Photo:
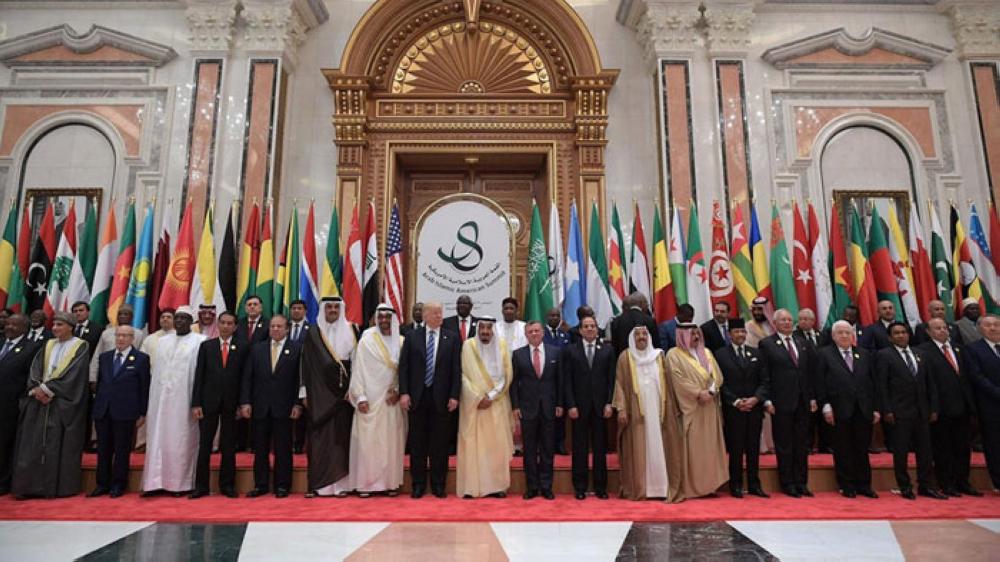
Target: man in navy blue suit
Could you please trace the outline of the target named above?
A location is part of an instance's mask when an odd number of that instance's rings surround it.
[[[122,325],[115,328],[115,349],[102,353],[99,357],[97,389],[94,401],[93,414],[97,435],[98,464],[97,469],[97,486],[88,497],[102,496],[109,493],[112,498],[120,497],[128,487],[129,457],[135,428],[144,424],[147,407],[150,383],[150,364],[148,355],[133,348],[135,333],[131,326]]]
[[[984,338],[966,346],[970,367],[969,377],[973,387],[977,405],[984,452],[990,477],[994,488],[1000,490],[1000,317],[991,314],[981,317],[978,321],[978,328]]]
[[[288,339],[288,320],[282,315],[276,315],[270,319],[268,340],[256,343],[244,368],[243,379],[240,389],[242,416],[253,419],[252,428],[255,458],[254,463],[254,476],[255,486],[246,497],[257,497],[269,492],[270,455],[273,445],[274,457],[274,490],[276,498],[288,497],[292,482],[292,423],[302,415],[302,406],[299,401],[300,378],[299,374],[300,344]]]
[[[542,324],[536,320],[526,324],[525,331],[529,344],[513,352],[512,361],[514,377],[510,392],[514,418],[521,423],[524,446],[524,467],[527,483],[523,499],[531,499],[540,494],[548,500],[555,499],[552,490],[554,443],[554,426],[556,419],[563,416],[559,365],[559,348],[545,344]]]

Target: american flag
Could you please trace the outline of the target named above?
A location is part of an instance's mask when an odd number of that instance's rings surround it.
[[[405,319],[405,312],[402,305],[404,300],[403,283],[403,274],[401,228],[398,204],[394,204],[392,211],[386,244],[386,267],[384,279],[385,284],[384,293],[387,301],[395,310],[401,322]]]

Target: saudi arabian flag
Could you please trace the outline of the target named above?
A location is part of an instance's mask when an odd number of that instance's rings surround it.
[[[613,311],[608,282],[608,268],[603,237],[597,204],[595,200],[592,207],[591,219],[589,223],[589,257],[588,261],[586,291],[587,304],[593,308],[599,327],[604,328],[612,318]]]
[[[533,203],[533,207],[528,254],[528,285],[524,318],[528,321],[544,321],[548,311],[553,305],[553,294],[549,276],[548,255],[544,240],[544,232],[537,203]]]

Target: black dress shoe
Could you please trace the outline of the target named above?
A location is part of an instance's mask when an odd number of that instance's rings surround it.
[[[246,497],[250,498],[254,498],[262,496],[268,493],[266,489],[256,488],[246,494]]]
[[[586,496],[586,493],[580,492],[576,492],[574,497],[578,500],[585,500]]]
[[[543,490],[541,493],[542,497],[547,500],[553,500],[556,498],[551,490]]]
[[[904,489],[902,490],[901,491],[901,495],[904,499],[911,500],[916,500],[916,496],[913,491],[912,489]]]
[[[107,488],[97,487],[86,496],[91,498],[98,497],[109,494],[109,490]]]
[[[435,489],[437,490],[433,490],[433,495],[437,498],[442,499],[447,497],[445,490],[441,489]]]
[[[945,495],[936,490],[927,488],[918,489],[918,494],[921,496],[927,497],[940,500],[945,500],[949,497]]]
[[[488,494],[488,497],[500,499],[506,498],[506,492],[495,492],[497,493]]]
[[[219,490],[221,494],[229,498],[236,498],[239,496],[238,495],[234,489],[230,488],[226,488],[226,489]]]
[[[603,491],[599,491],[595,493],[595,494],[597,498],[603,500],[607,500],[609,496],[608,496],[607,492]]]
[[[731,488],[730,491],[730,495],[735,498],[742,498],[744,497],[742,489],[738,488]]]
[[[793,498],[800,498],[801,496],[797,490],[790,488],[785,488],[781,491],[786,495]]]
[[[763,498],[768,498],[771,496],[765,492],[759,487],[753,487],[748,490],[748,494],[756,496]]]
[[[120,489],[114,489],[110,491],[109,497],[113,499],[121,497],[124,493],[124,491]]]
[[[10,489],[8,488],[0,488],[0,496],[6,495],[10,493]]]
[[[880,496],[873,490],[869,488],[862,490],[858,491],[858,494],[872,499],[876,499]]]
[[[289,495],[289,490],[282,488],[280,488],[275,491],[275,497],[278,498],[287,498]]]
[[[530,500],[538,496],[538,494],[537,490],[528,490],[524,492],[523,496],[522,496],[524,500]]]
[[[814,495],[812,491],[805,487],[800,487],[798,491],[801,496],[808,497],[814,497]]]
[[[421,486],[416,486],[412,488],[410,496],[414,499],[420,499],[424,494],[424,488]]]
[[[957,489],[961,494],[966,495],[977,497],[981,497],[985,494],[975,489],[970,486],[964,486]]]
[[[840,493],[843,497],[851,499],[856,498],[856,493],[852,490],[842,489],[841,488]]]
[[[171,495],[175,498],[180,498],[186,495],[188,495],[188,492],[181,492],[177,491],[179,492],[171,492]]]
[[[194,499],[198,499],[209,495],[209,492],[206,490],[196,490],[190,494],[189,499],[194,500]]]
[[[942,493],[950,497],[960,497],[961,495],[959,492],[952,488],[947,488],[942,490]]]

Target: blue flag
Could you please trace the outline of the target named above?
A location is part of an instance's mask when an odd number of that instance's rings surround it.
[[[581,306],[586,302],[585,295],[585,282],[586,262],[584,258],[582,243],[582,237],[576,204],[574,201],[571,206],[569,232],[563,282],[565,297],[562,306],[562,316],[568,326],[576,326],[579,321],[576,314],[577,308]]]
[[[153,205],[149,203],[147,207],[136,255],[135,263],[132,269],[126,302],[134,308],[133,327],[138,328],[144,328],[147,322],[147,304],[149,299],[150,281],[153,252],[153,216],[154,212]]]

